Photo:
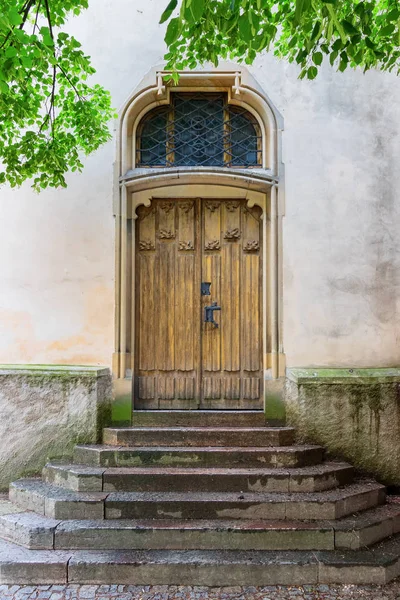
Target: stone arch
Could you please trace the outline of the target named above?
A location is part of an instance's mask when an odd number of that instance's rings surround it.
[[[179,85],[172,91],[225,91],[230,104],[243,107],[257,119],[262,132],[262,168],[195,167],[139,168],[135,167],[136,145],[136,129],[143,116],[156,107],[170,103],[171,88],[166,81],[168,74],[161,69],[153,68],[129,97],[120,112],[118,127],[117,154],[115,176],[114,213],[116,217],[116,293],[115,348],[113,363],[114,376],[118,379],[126,379],[132,375],[134,361],[133,357],[135,284],[133,275],[136,208],[141,204],[150,205],[152,197],[180,193],[186,196],[203,197],[218,194],[234,193],[235,197],[246,198],[249,206],[259,205],[263,209],[264,262],[264,367],[265,379],[275,379],[284,374],[285,364],[282,340],[282,242],[282,218],[284,214],[283,179],[283,166],[281,158],[281,135],[283,124],[281,116],[246,68],[223,64],[219,69],[181,72]]]

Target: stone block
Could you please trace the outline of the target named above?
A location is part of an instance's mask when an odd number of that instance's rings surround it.
[[[71,553],[62,551],[36,550],[34,551],[25,549],[6,541],[0,540],[0,583],[9,584],[59,584],[67,582],[67,568]]]
[[[60,487],[74,491],[89,492],[103,491],[103,473],[105,469],[77,465],[59,464],[50,464],[45,465],[42,474],[44,481]]]
[[[263,411],[237,411],[233,410],[227,411],[218,411],[196,410],[192,411],[184,410],[160,410],[154,411],[138,410],[134,410],[132,416],[132,422],[134,426],[141,427],[261,427],[266,426],[265,416]]]
[[[152,551],[150,552],[106,552],[96,555],[86,552],[76,552],[69,564],[69,581],[85,583],[115,583],[137,585],[167,585],[224,586],[228,581],[230,586],[241,585],[297,585],[318,583],[318,564],[314,557],[298,552],[276,553],[212,551],[188,551],[184,552],[174,551]]]
[[[284,394],[288,423],[297,428],[299,440],[321,444],[333,455],[341,456],[362,470],[371,474],[387,484],[400,485],[400,420],[392,416],[398,414],[400,374],[399,368],[331,368],[293,368],[287,370],[287,375]]]
[[[106,368],[90,367],[42,365],[0,365],[0,438],[2,442],[0,450],[0,490],[5,489],[12,480],[25,474],[40,472],[48,458],[71,454],[76,443],[94,443],[100,440],[101,429],[110,423],[112,392],[110,371]]]
[[[54,531],[59,521],[43,517],[27,511],[26,513],[12,514],[0,517],[0,537],[12,542],[30,549],[53,549],[54,545]]]

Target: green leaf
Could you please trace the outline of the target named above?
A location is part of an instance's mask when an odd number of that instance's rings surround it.
[[[251,41],[253,37],[252,32],[252,27],[247,14],[243,13],[239,18],[238,25],[239,31],[243,40],[247,42]]]
[[[338,56],[338,51],[334,50],[336,51],[331,52],[329,59],[330,65],[333,66]]]
[[[319,33],[320,33],[321,23],[320,21],[316,21],[316,22],[312,31],[311,38],[311,40],[313,40],[317,38]]]
[[[18,55],[16,48],[13,46],[9,46],[6,50],[4,54],[6,58],[12,58]]]
[[[176,41],[179,36],[180,30],[180,19],[178,18],[173,18],[169,23],[166,32],[165,37],[165,41],[167,45],[171,45],[174,41]]]
[[[304,10],[305,10],[305,4],[306,0],[296,0],[296,4],[295,17],[296,23],[300,23],[301,15],[302,15]]]
[[[388,24],[379,31],[378,34],[379,36],[383,37],[391,35],[395,30],[396,27],[395,24]]]
[[[0,81],[0,92],[3,93],[7,93],[9,92],[9,88],[7,83],[5,81],[1,80]]]
[[[345,32],[346,33],[351,36],[356,35],[359,33],[359,32],[350,21],[346,20],[343,20],[341,23]]]
[[[313,66],[310,66],[307,70],[307,78],[311,80],[315,79],[318,73],[318,71],[317,67]]]
[[[400,10],[396,8],[395,8],[388,13],[387,17],[386,17],[388,21],[397,21],[397,20],[400,16]]]
[[[177,0],[170,0],[170,1],[166,8],[161,16],[159,23],[161,24],[168,20],[173,12],[177,6]]]
[[[192,0],[190,7],[195,22],[199,22],[201,18],[203,15],[205,7],[205,0]]]
[[[11,25],[16,26],[20,25],[22,22],[22,16],[21,16],[16,8],[12,7],[8,13],[8,18]]]
[[[320,66],[322,63],[323,59],[323,55],[320,51],[316,52],[312,55],[312,59],[315,65]]]

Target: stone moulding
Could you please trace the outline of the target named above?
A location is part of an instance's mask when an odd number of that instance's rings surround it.
[[[221,198],[231,201],[229,208],[236,211],[236,200],[246,197],[249,209],[257,204],[263,211],[263,299],[263,330],[264,381],[275,380],[284,375],[285,359],[283,350],[282,243],[282,221],[285,211],[281,138],[283,119],[265,92],[244,66],[225,63],[216,68],[180,72],[179,86],[170,86],[167,80],[170,74],[161,66],[153,68],[138,85],[126,101],[120,112],[118,128],[117,153],[115,168],[113,212],[116,218],[115,346],[113,356],[113,374],[116,381],[128,381],[134,372],[135,358],[128,343],[134,333],[132,329],[135,295],[135,278],[132,266],[133,257],[130,249],[129,232],[135,237],[136,208],[141,205],[150,207],[153,199],[158,198],[170,202],[201,198],[216,210]],[[252,114],[258,123],[262,134],[262,168],[246,169],[212,166],[203,167],[137,168],[137,131],[143,117],[155,107],[169,105],[171,93],[195,91],[200,92],[226,92],[228,104],[243,108]],[[124,382],[124,391],[128,389]]]
[[[17,476],[40,472],[48,457],[58,457],[70,455],[76,442],[95,443],[101,440],[102,427],[110,423],[111,415],[112,390],[110,369],[104,367],[59,365],[7,365],[1,364],[0,372],[0,490],[6,488],[9,482]]]
[[[365,472],[372,474],[385,484],[400,485],[400,368],[345,368],[295,368],[287,370],[284,395],[288,422],[298,428],[300,439],[324,445],[330,453],[343,457]]]

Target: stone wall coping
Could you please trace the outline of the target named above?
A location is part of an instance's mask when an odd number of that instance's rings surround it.
[[[314,368],[290,368],[286,370],[286,376],[288,380],[298,384],[322,384],[326,385],[333,384],[354,384],[363,385],[382,383],[393,383],[400,382],[400,368],[393,367],[389,368],[325,368],[318,367]]]
[[[110,375],[110,369],[107,367],[76,365],[60,365],[10,364],[0,364],[0,376],[5,375],[23,375],[38,376],[38,375],[51,377],[70,376],[90,377],[95,378],[102,377]]]

